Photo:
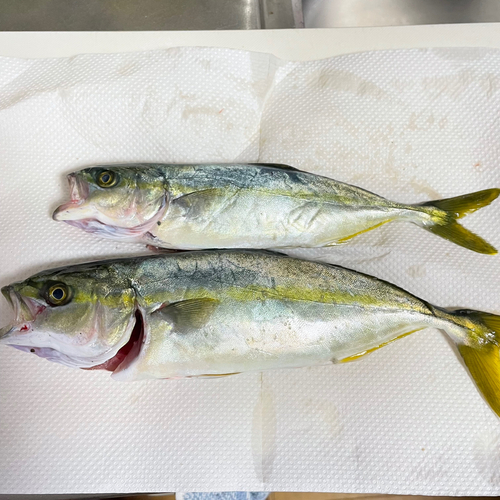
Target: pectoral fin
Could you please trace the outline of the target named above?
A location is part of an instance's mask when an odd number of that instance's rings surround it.
[[[183,333],[191,330],[200,328],[206,324],[220,302],[218,300],[209,298],[200,298],[196,299],[190,299],[169,304],[152,313],[163,316],[165,320],[174,325],[175,330],[180,333]]]
[[[214,204],[219,204],[223,198],[224,198],[229,194],[223,192],[219,189],[213,188],[193,192],[180,197],[174,200],[174,204],[189,212],[192,217],[198,214],[203,215],[208,211],[215,209]]]

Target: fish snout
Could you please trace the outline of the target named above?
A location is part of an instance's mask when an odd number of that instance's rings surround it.
[[[54,212],[52,216],[55,221],[65,221],[78,220],[89,217],[94,212],[86,202],[89,192],[88,184],[84,181],[75,173],[72,173],[67,176],[70,189],[71,201],[59,206]]]
[[[11,338],[19,333],[28,333],[32,328],[32,324],[38,315],[45,310],[45,305],[40,304],[37,300],[27,297],[23,297],[18,293],[13,285],[7,285],[0,290],[13,310],[14,316],[14,322],[9,326],[0,329],[0,343],[9,343]]]

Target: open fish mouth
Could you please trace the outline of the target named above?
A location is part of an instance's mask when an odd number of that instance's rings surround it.
[[[0,343],[13,345],[11,343],[14,337],[18,337],[20,334],[29,333],[32,329],[32,324],[36,317],[47,307],[28,297],[24,297],[17,293],[12,286],[6,286],[0,290],[10,305],[13,309],[15,318],[14,325],[8,326],[0,329]]]
[[[71,203],[78,203],[85,200],[88,196],[89,192],[88,184],[79,177],[74,173],[72,173],[67,176],[70,188]]]
[[[84,181],[74,173],[70,173],[67,177],[70,189],[70,201],[60,206],[53,212],[53,220],[68,220],[68,216],[71,220],[71,210],[79,206],[84,202],[85,202],[89,194],[89,190],[88,183]]]

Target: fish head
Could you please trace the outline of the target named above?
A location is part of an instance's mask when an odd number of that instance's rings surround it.
[[[167,193],[166,184],[160,171],[152,167],[121,165],[100,165],[81,170],[68,175],[72,200],[56,208],[53,218],[104,237],[123,240],[136,240],[151,229],[162,217],[167,207]]]
[[[2,293],[13,309],[15,318],[11,325],[0,329],[0,344],[6,344],[16,348],[71,367],[84,368],[105,367],[113,360],[111,364],[118,362],[117,355],[130,340],[136,323],[136,306],[135,293],[122,278],[105,267],[89,265],[76,270],[69,268],[43,272],[28,279],[2,288]]]

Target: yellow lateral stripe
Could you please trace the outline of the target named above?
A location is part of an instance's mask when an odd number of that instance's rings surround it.
[[[384,221],[371,227],[358,232],[352,235],[346,237],[336,241],[338,242],[336,243],[342,243],[347,241],[359,235],[367,232],[377,228],[387,223],[392,221],[392,218],[388,220]]]
[[[409,335],[415,332],[422,330],[421,328],[405,333],[393,339],[383,343],[380,345],[375,347],[359,353],[340,360],[340,363],[345,363],[349,362],[354,361],[379,349],[393,342]]]
[[[202,288],[191,288],[186,290],[181,300],[177,293],[157,292],[140,298],[146,307],[161,303],[169,303],[184,300],[207,298],[222,301],[229,299],[240,301],[280,300],[305,301],[335,305],[352,305],[362,307],[379,307],[386,308],[390,307],[400,309],[416,310],[413,303],[405,303],[400,300],[391,302],[377,297],[373,294],[359,295],[353,294],[343,290],[330,291],[322,289],[310,289],[304,287],[284,286],[277,286],[273,288],[268,288],[250,285],[246,287],[230,287],[220,290],[213,290]]]

